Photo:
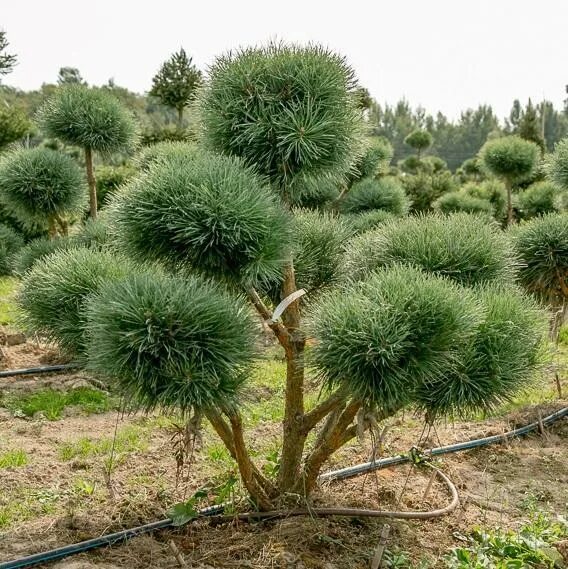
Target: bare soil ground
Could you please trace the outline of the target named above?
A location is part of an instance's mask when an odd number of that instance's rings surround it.
[[[0,454],[21,449],[28,458],[27,465],[0,468],[0,562],[166,517],[166,509],[212,481],[222,482],[235,468],[207,429],[189,471],[178,481],[172,447],[175,419],[160,416],[120,415],[115,411],[102,414],[85,415],[70,407],[58,421],[19,418],[0,406]],[[189,567],[205,569],[218,568],[368,568],[385,520],[377,519],[293,518],[261,523],[233,523],[215,526],[201,521],[178,530],[166,530],[131,540],[125,545],[94,551],[51,565],[68,569],[125,567],[134,569],[180,567],[169,543],[172,539]],[[516,528],[534,508],[560,514],[568,514],[568,421],[561,421],[543,433],[503,444],[444,457],[438,464],[458,486],[465,507],[442,519],[420,522],[393,522],[388,550],[406,552],[410,560],[408,567],[418,567],[421,560],[429,560],[429,567],[441,567],[441,555],[460,544],[459,536],[475,526]],[[437,483],[425,502],[422,498],[429,478],[425,470],[405,465],[383,470],[356,479],[322,486],[316,498],[317,503],[381,509],[432,509],[446,504],[449,499],[442,486]],[[521,406],[489,419],[439,425],[421,445],[425,448],[501,433],[568,405],[566,398],[539,402],[538,394]],[[68,390],[87,381],[82,373],[0,380],[0,392],[15,395],[49,387]],[[418,418],[408,415],[394,419],[382,453],[386,456],[405,452],[419,441],[424,426]],[[41,344],[30,342],[5,349],[6,361],[13,368],[57,361],[57,355]],[[257,453],[259,462],[268,464],[266,453],[278,443],[279,424],[262,418],[249,428],[248,443]],[[370,440],[355,441],[335,457],[330,469],[368,461],[372,452]],[[115,430],[117,434],[111,476],[106,475]],[[271,386],[265,385],[257,399],[262,401],[271,397]],[[568,382],[563,381],[563,391],[568,393]],[[551,374],[547,388],[555,382]]]

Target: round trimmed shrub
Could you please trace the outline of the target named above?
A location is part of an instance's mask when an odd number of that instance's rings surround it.
[[[392,412],[412,402],[417,387],[437,380],[454,369],[462,352],[480,321],[480,313],[472,293],[449,280],[425,273],[415,268],[396,265],[376,272],[366,281],[342,290],[335,290],[324,297],[316,307],[312,316],[314,336],[316,340],[313,350],[313,363],[328,387],[345,386],[357,397],[384,410]]]
[[[396,216],[384,210],[372,210],[354,214],[345,214],[343,217],[351,228],[354,234],[360,234],[377,227],[388,221],[392,221]]]
[[[456,213],[448,216],[438,215],[417,216],[384,223],[376,229],[362,234],[351,240],[344,255],[344,273],[349,279],[362,280],[377,268],[391,266],[401,263],[418,267],[425,271],[450,278],[464,285],[473,285],[485,282],[511,282],[516,273],[516,257],[507,236],[497,227],[485,218],[465,213]]]
[[[165,141],[146,146],[139,152],[135,158],[135,162],[138,168],[145,171],[149,169],[151,165],[158,161],[174,159],[191,159],[195,153],[200,150],[195,143],[178,141]]]
[[[23,276],[35,263],[57,251],[69,249],[74,246],[73,240],[67,237],[58,237],[53,239],[42,238],[34,239],[22,247],[15,255],[12,261],[13,272],[18,275]]]
[[[531,292],[548,302],[555,304],[562,304],[568,300],[568,215],[555,213],[542,216],[521,224],[513,229],[510,233],[516,252],[521,261],[519,276],[521,283]]]
[[[38,112],[38,120],[40,127],[49,136],[60,139],[68,144],[90,149],[106,154],[130,149],[137,140],[137,128],[133,116],[111,93],[103,89],[90,88],[83,85],[74,84],[59,87]]]
[[[396,178],[388,177],[377,179],[370,178],[366,178],[354,184],[341,202],[341,210],[346,213],[359,213],[365,211],[380,209],[398,216],[402,216],[408,213],[409,205],[409,200],[400,182]]]
[[[523,218],[528,219],[541,215],[558,211],[558,199],[559,191],[557,186],[551,182],[543,181],[534,183],[524,190],[519,193],[518,198],[519,207]]]
[[[473,197],[464,192],[460,191],[458,192],[452,192],[445,194],[436,200],[433,204],[434,209],[444,213],[462,212],[483,214],[491,216],[493,213],[493,207],[489,200]]]
[[[137,259],[162,261],[171,264],[182,263],[206,274],[240,282],[255,282],[277,277],[286,257],[290,220],[277,198],[263,180],[237,158],[199,152],[192,160],[176,159],[155,164],[148,172],[132,180],[126,188],[117,195],[112,205],[112,217],[117,228],[119,240],[126,251]]]
[[[428,411],[431,417],[454,415],[462,416],[482,411],[489,411],[513,399],[529,386],[542,359],[546,335],[546,320],[543,313],[532,300],[515,289],[489,286],[475,290],[483,308],[483,318],[474,335],[464,348],[462,357],[458,358],[457,366],[446,374],[433,378],[419,386],[416,393],[416,403]]]
[[[11,214],[27,226],[47,225],[48,220],[52,220],[58,216],[64,217],[81,211],[85,204],[85,186],[81,171],[73,159],[62,153],[41,147],[30,149],[21,149],[10,153],[0,161],[0,199]]]
[[[564,190],[568,190],[568,138],[566,138],[556,144],[554,151],[551,155],[549,155],[545,165],[545,170],[548,177],[552,182]]]
[[[88,309],[88,368],[116,381],[123,392],[138,404],[149,409],[156,407],[176,408],[188,413],[193,407],[200,409],[234,403],[241,385],[251,365],[254,354],[255,323],[243,299],[230,295],[218,286],[195,276],[180,278],[153,273],[133,275],[104,287],[90,299]]]
[[[426,149],[432,145],[433,141],[432,135],[426,130],[417,129],[413,131],[405,137],[404,142],[412,148],[416,150],[420,154],[422,150]]]
[[[534,143],[523,139],[517,136],[506,136],[487,141],[480,151],[480,158],[485,167],[493,174],[508,181],[510,184],[527,177],[532,173],[538,162],[540,154],[538,146]]]
[[[216,59],[209,71],[210,79],[202,94],[200,106],[205,142],[213,150],[240,157],[268,178],[287,194],[289,182],[299,175],[318,176],[329,171],[346,173],[353,161],[361,124],[361,116],[352,93],[356,87],[354,72],[342,57],[318,45],[301,46],[274,43],[264,47],[257,47],[231,52]]]
[[[23,238],[9,226],[0,223],[0,275],[7,275],[11,273],[13,260],[14,257],[24,244]]]
[[[98,291],[104,283],[122,278],[132,270],[131,265],[126,259],[114,256],[109,253],[85,248],[74,248],[60,251],[39,260],[24,276],[18,302],[22,310],[26,327],[32,331],[58,343],[63,350],[74,355],[81,356],[85,353],[86,343],[84,334],[86,321],[85,312],[85,300],[92,294]]]

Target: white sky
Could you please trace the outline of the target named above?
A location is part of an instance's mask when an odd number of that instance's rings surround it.
[[[565,97],[565,86],[568,82],[568,0],[327,0],[82,0],[0,0],[0,27],[7,32],[11,50],[19,55],[19,64],[12,74],[4,78],[4,83],[26,89],[37,88],[44,82],[54,82],[59,68],[65,66],[77,67],[89,83],[100,84],[113,77],[117,84],[139,92],[147,91],[161,62],[182,45],[202,69],[218,54],[231,48],[278,39],[303,42],[318,41],[346,55],[361,81],[378,101],[392,103],[405,96],[413,106],[420,104],[430,112],[442,111],[451,117],[457,116],[461,110],[489,102],[500,117],[507,115],[514,99],[539,101],[545,97],[559,107]]]

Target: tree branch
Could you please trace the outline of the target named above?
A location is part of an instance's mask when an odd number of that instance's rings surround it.
[[[306,432],[310,431],[326,416],[333,411],[338,408],[340,404],[345,402],[347,398],[347,391],[341,388],[331,394],[328,398],[321,402],[309,412],[304,415],[304,422],[303,427]]]
[[[260,297],[257,291],[251,286],[247,291],[248,296],[257,311],[270,328],[273,331],[279,342],[285,349],[289,349],[289,334],[285,326],[280,322],[272,322],[272,314]]]

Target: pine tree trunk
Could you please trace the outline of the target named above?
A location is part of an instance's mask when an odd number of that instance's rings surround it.
[[[288,307],[282,317],[290,335],[286,351],[287,374],[286,381],[285,410],[283,425],[283,444],[278,483],[278,488],[281,493],[289,491],[296,483],[299,475],[304,447],[307,434],[304,428],[304,381],[305,365],[304,361],[305,341],[305,336],[301,328],[301,322],[299,306],[299,299]],[[296,287],[293,263],[291,260],[286,267],[282,289],[283,299],[296,291]]]
[[[183,127],[183,117],[184,109],[183,107],[179,107],[177,108],[178,118],[178,128],[181,130]]]
[[[86,147],[85,150],[85,155],[87,178],[88,185],[89,189],[90,211],[90,217],[95,220],[97,216],[97,196],[96,181],[94,173],[92,148]]]

